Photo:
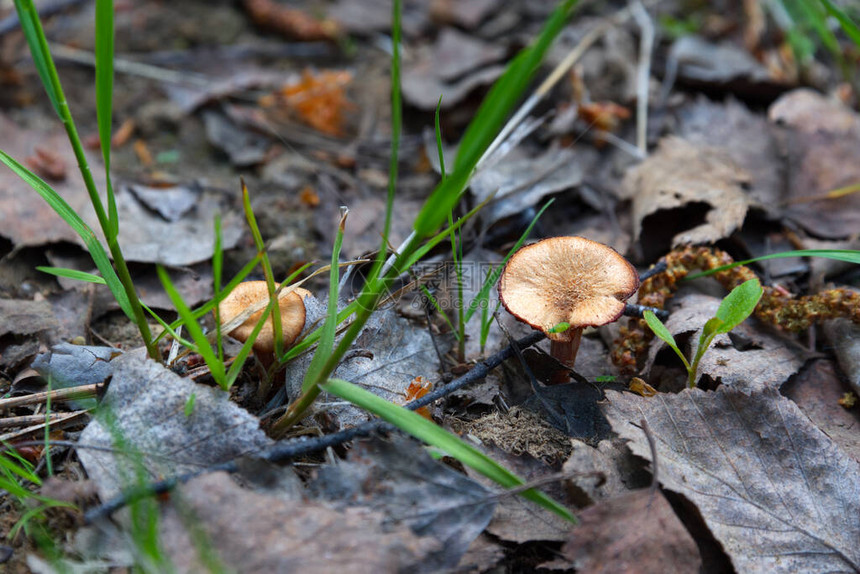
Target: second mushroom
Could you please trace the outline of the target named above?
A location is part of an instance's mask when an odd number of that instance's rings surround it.
[[[506,309],[519,320],[545,333],[551,342],[551,355],[568,368],[573,368],[583,329],[588,326],[600,326],[617,320],[623,313],[626,300],[634,294],[639,286],[639,277],[634,267],[613,248],[585,238],[573,236],[549,238],[522,248],[509,260],[501,276],[499,287],[500,298]],[[568,371],[564,370],[553,376],[551,383],[558,384],[569,381]]]

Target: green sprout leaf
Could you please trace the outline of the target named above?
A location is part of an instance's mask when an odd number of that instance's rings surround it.
[[[690,365],[686,358],[678,347],[671,333],[657,316],[651,310],[647,310],[643,312],[643,317],[649,327],[654,333],[659,338],[672,348],[682,361],[689,371]]]
[[[758,279],[750,279],[732,290],[722,301],[716,313],[715,318],[720,319],[721,323],[717,328],[716,333],[727,333],[744,321],[751,315],[763,294],[763,290]]]
[[[570,328],[570,324],[567,322],[560,322],[549,329],[547,332],[549,334],[561,333],[566,331]]]

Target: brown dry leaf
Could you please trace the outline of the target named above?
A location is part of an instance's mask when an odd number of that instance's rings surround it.
[[[101,418],[94,419],[81,433],[81,443],[104,448],[81,451],[79,457],[90,478],[94,481],[103,500],[116,495],[123,486],[122,476],[133,476],[130,458],[125,451],[113,453],[117,434],[124,438],[126,447],[140,453],[139,461],[143,463],[149,480],[172,476],[260,451],[273,444],[259,428],[259,420],[229,400],[229,394],[219,389],[196,384],[189,379],[180,377],[160,364],[148,359],[139,351],[130,352],[112,360],[113,376],[100,406],[112,414],[113,423],[109,425]],[[189,399],[193,394],[195,398],[192,414],[186,416],[184,412]]]
[[[470,545],[486,527],[493,515],[496,503],[493,493],[467,477],[433,458],[414,440],[396,436],[390,441],[377,440],[363,441],[350,451],[348,460],[321,468],[310,488],[318,501],[340,508],[360,506],[384,514],[388,524],[406,525],[417,535],[434,539],[439,542],[439,548],[424,559],[425,566],[440,569],[455,567]]]
[[[642,237],[647,260],[657,256],[672,247],[689,244],[711,243],[729,236],[743,224],[750,201],[743,187],[750,182],[750,175],[733,162],[726,152],[718,148],[696,145],[677,137],[663,138],[655,153],[627,173],[622,184],[623,197],[632,199],[632,211],[635,239]]]
[[[488,44],[454,29],[446,28],[440,33],[434,46],[419,48],[415,61],[403,67],[402,90],[404,99],[411,104],[423,110],[434,110],[439,102],[439,94],[444,95],[441,104],[442,109],[447,109],[457,103],[473,89],[494,81],[503,71],[504,67],[496,64],[506,54],[505,47]]]
[[[19,335],[29,335],[43,331],[58,329],[59,324],[54,316],[50,303],[44,300],[39,301],[8,299],[0,299],[0,337],[8,334]]]
[[[832,347],[838,363],[848,382],[855,393],[860,394],[860,326],[847,319],[841,318],[825,322],[823,329],[826,340]]]
[[[756,320],[750,319],[733,329],[731,333],[717,335],[699,363],[699,375],[708,377],[715,381],[744,390],[755,390],[767,387],[778,388],[801,368],[805,358],[788,347],[785,340],[763,330],[756,329]],[[676,305],[665,324],[678,341],[680,335],[690,334],[687,348],[681,347],[687,357],[693,356],[703,326],[717,312],[721,299],[697,293],[689,293],[675,299]],[[646,373],[650,372],[658,353],[667,346],[656,337],[650,349],[644,369]],[[673,353],[672,360],[677,359]]]
[[[726,551],[738,572],[811,572],[860,571],[860,467],[811,422],[795,404],[774,389],[765,389],[748,394],[725,385],[710,393],[692,388],[676,395],[664,394],[648,399],[629,393],[607,392],[606,415],[617,433],[630,441],[631,451],[650,460],[651,453],[647,438],[637,424],[645,420],[656,442],[659,481],[665,488],[683,494],[697,506],[707,526]]]
[[[562,548],[562,553],[578,570],[593,573],[681,573],[698,572],[702,563],[696,543],[684,527],[659,489],[640,489],[598,503],[579,514],[580,524],[575,527],[570,538]]]
[[[116,186],[116,200],[120,223],[119,242],[127,261],[162,264],[172,266],[186,266],[208,259],[212,256],[214,245],[214,216],[221,211],[220,199],[213,194],[199,196],[194,209],[175,221],[166,221],[137,200],[124,186]],[[10,170],[3,167],[0,171],[0,211],[3,215],[3,225],[0,234],[10,239],[17,247],[36,246],[65,241],[83,246],[82,240],[48,205],[33,189]],[[4,151],[19,159],[24,158],[37,143],[54,151],[71,166],[77,166],[77,161],[65,135],[20,129],[0,113],[0,131],[4,136]],[[69,178],[52,186],[98,235],[100,227],[79,174],[70,170]],[[228,212],[223,214],[223,246],[225,250],[235,246],[242,233],[242,219],[239,213]],[[103,170],[98,160],[91,156],[89,160],[96,186],[102,192],[105,188]]]
[[[334,21],[327,19],[319,19],[312,15],[301,10],[295,9],[271,0],[243,0],[242,4],[251,19],[257,26],[280,34],[287,38],[297,40],[306,41],[335,40],[340,34],[340,25]]]
[[[860,463],[860,414],[857,409],[846,409],[838,403],[848,388],[841,381],[835,365],[831,360],[816,360],[791,381],[784,391],[785,395],[797,403],[803,412],[845,452]]]
[[[406,527],[385,524],[382,514],[355,508],[336,511],[316,502],[290,501],[240,488],[225,472],[202,475],[183,486],[176,497],[182,503],[169,506],[160,520],[160,536],[164,549],[179,572],[207,572],[194,549],[200,546],[192,541],[203,534],[210,550],[229,571],[241,573],[286,572],[349,572],[374,574],[385,572],[422,571],[422,562],[429,552],[437,549],[437,543],[430,538],[419,538]],[[196,534],[188,534],[192,527],[197,530]]]
[[[638,458],[634,457],[626,446],[617,440],[601,440],[595,447],[578,440],[572,440],[573,451],[561,470],[567,477],[567,487],[568,495],[578,506],[583,507],[621,495],[634,488],[647,486],[650,481]]]
[[[499,497],[494,517],[487,527],[486,532],[503,541],[521,543],[536,541],[565,541],[573,524],[519,496],[509,495]],[[527,481],[540,479],[551,472],[546,464],[527,455],[514,456],[485,444],[484,452],[499,463]],[[498,485],[467,466],[466,471],[469,477],[493,490],[498,490]],[[562,501],[563,497],[558,484],[542,486],[541,490],[557,500]]]
[[[749,195],[757,202],[757,206],[771,212],[777,211],[784,192],[783,176],[779,164],[781,159],[772,128],[763,114],[753,113],[743,104],[730,97],[724,102],[715,102],[702,95],[678,110],[678,135],[693,144],[719,147],[739,166],[751,175]]]
[[[786,215],[816,236],[831,239],[851,236],[860,228],[860,193],[852,193],[836,198],[821,198],[828,192],[860,182],[860,116],[838,102],[829,100],[813,91],[804,89],[791,92],[774,103],[769,110],[769,119],[781,127],[776,130],[784,149],[784,158],[788,184]]]

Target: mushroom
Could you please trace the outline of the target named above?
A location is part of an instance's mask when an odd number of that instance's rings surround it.
[[[238,284],[225,299],[220,302],[218,307],[221,325],[225,324],[253,305],[270,300],[267,281],[249,281]],[[304,327],[306,314],[304,298],[311,294],[308,290],[297,288],[279,300],[283,345],[287,348],[297,339]],[[273,318],[269,317],[268,322],[263,326],[253,344],[254,353],[267,370],[274,361],[274,351],[275,347]],[[228,334],[243,343],[249,338],[263,314],[263,309],[253,314],[243,323]]]
[[[573,368],[583,329],[588,326],[599,326],[615,321],[623,314],[626,300],[634,294],[639,285],[638,275],[633,266],[616,251],[610,247],[588,239],[573,236],[549,238],[522,248],[512,256],[502,272],[499,288],[500,299],[508,311],[519,320],[545,333],[551,342],[551,355],[568,368]],[[569,371],[565,369],[552,376],[551,384],[559,384],[569,381]]]

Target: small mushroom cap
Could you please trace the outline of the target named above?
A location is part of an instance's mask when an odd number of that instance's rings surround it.
[[[499,287],[500,298],[507,310],[518,319],[547,334],[550,339],[558,341],[569,341],[572,329],[603,325],[617,320],[623,313],[626,300],[635,293],[639,285],[638,274],[633,266],[611,247],[580,237],[556,237],[543,240],[521,249],[511,257],[502,274]],[[571,329],[560,333],[548,333],[555,325],[567,322]]]
[[[230,321],[250,306],[269,299],[269,293],[266,281],[250,281],[241,283],[219,304],[220,322],[224,324]],[[288,295],[279,300],[284,345],[289,346],[294,342],[304,328],[306,313],[303,299],[311,294],[308,290],[297,288]],[[274,329],[271,316],[261,330],[253,345],[254,351],[258,353],[270,353],[274,351]],[[253,314],[242,324],[228,334],[243,343],[247,340],[262,316],[263,310]]]

